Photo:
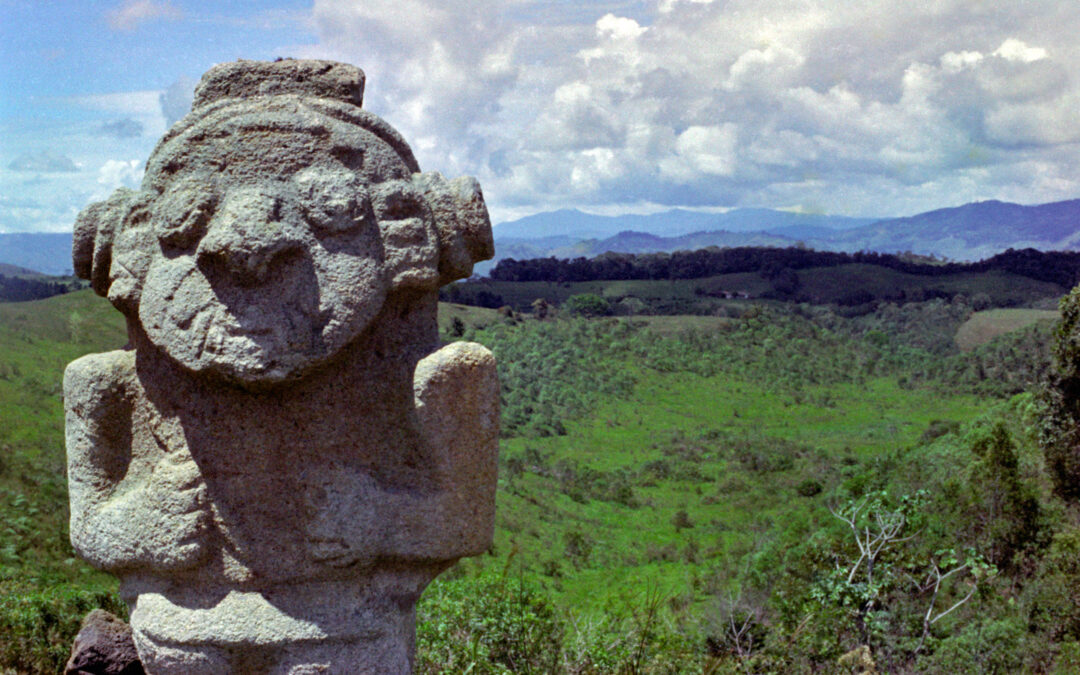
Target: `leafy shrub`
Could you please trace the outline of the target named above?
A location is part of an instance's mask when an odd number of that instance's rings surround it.
[[[550,600],[524,579],[511,579],[486,576],[478,578],[462,578],[448,581],[436,580],[427,590],[417,607],[417,672],[430,673],[493,675],[554,672],[559,658],[563,631]]]
[[[1017,617],[1002,618],[971,622],[955,635],[945,638],[938,643],[934,653],[920,662],[920,672],[959,675],[1009,674],[1021,672],[1024,663],[1026,630],[1022,620]]]
[[[62,671],[83,618],[91,610],[101,608],[125,618],[128,611],[114,593],[103,590],[89,590],[66,587],[52,587],[41,589],[15,582],[0,582],[0,668],[11,668],[20,673],[50,675]]]
[[[1070,528],[1058,532],[1041,563],[1038,576],[1025,590],[1030,626],[1050,642],[1067,641],[1080,641],[1080,595],[1077,590],[1080,586],[1080,529]]]
[[[591,317],[606,316],[612,313],[611,307],[607,300],[600,296],[595,294],[586,293],[582,294],[572,295],[565,300],[562,307],[567,312],[573,315]]]

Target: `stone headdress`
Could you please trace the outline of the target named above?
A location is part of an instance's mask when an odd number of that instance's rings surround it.
[[[175,172],[198,154],[207,152],[200,142],[237,137],[236,147],[264,154],[267,167],[296,160],[288,155],[289,147],[273,143],[275,134],[298,134],[325,150],[328,156],[348,167],[377,164],[379,158],[392,156],[390,175],[363,176],[366,180],[389,179],[409,180],[423,198],[432,215],[431,255],[422,256],[429,264],[419,265],[416,254],[385,262],[408,266],[395,276],[411,287],[431,289],[470,275],[474,263],[493,256],[491,226],[478,183],[469,176],[448,181],[438,172],[421,173],[413,153],[399,133],[379,117],[362,109],[365,76],[358,67],[335,62],[282,60],[274,62],[241,61],[217,65],[204,75],[196,90],[192,110],[166,133],[148,159],[145,178],[139,191],[121,187],[105,201],[89,205],[78,217],[74,230],[73,258],[75,274],[90,280],[95,291],[129,314],[138,303],[141,272],[148,248],[158,244],[142,225],[153,218],[153,209]],[[114,255],[118,238],[128,237],[122,256]],[[226,172],[229,160],[227,155],[215,159]]]

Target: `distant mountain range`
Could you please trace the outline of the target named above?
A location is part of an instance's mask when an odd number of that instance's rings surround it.
[[[670,237],[702,232],[724,231],[730,233],[788,231],[788,236],[801,236],[805,232],[844,230],[874,223],[880,220],[875,218],[854,218],[753,208],[743,208],[720,213],[699,212],[676,209],[647,215],[631,214],[619,216],[604,216],[589,214],[576,210],[561,210],[537,214],[495,226],[495,233],[497,238],[530,239],[565,236],[579,240],[608,238],[623,232],[639,232]]]
[[[0,262],[51,275],[60,276],[72,274],[72,235],[68,233],[12,233],[8,234],[0,234]]]
[[[984,201],[892,219],[856,218],[760,209],[737,209],[723,213],[705,213],[678,209],[646,215],[601,216],[570,210],[545,212],[495,226],[497,259],[507,257],[519,259],[553,256],[561,258],[598,255],[607,251],[637,253],[683,250],[706,247],[765,246],[785,247],[801,244],[818,250],[900,252],[906,251],[964,261],[984,259],[1007,249],[1080,250],[1080,199],[1030,206],[998,201]],[[71,274],[71,234],[0,234],[0,262],[55,275]],[[477,273],[484,274],[493,267],[494,261],[477,266]]]
[[[1080,250],[1080,199],[1033,206],[987,201],[926,212],[911,217],[886,219],[852,218],[759,209],[738,209],[723,213],[704,213],[675,210],[647,215],[601,216],[566,210],[543,213],[499,225],[494,228],[498,258],[595,256],[606,251],[633,253],[669,251],[710,246],[790,246],[800,243],[818,250],[900,252],[906,251],[958,260],[981,260],[1010,248],[1034,248],[1042,250]]]

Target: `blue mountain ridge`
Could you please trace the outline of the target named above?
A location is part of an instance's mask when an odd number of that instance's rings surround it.
[[[960,260],[978,260],[1008,249],[1080,250],[1080,199],[1029,206],[991,200],[925,212],[908,217],[879,219],[832,216],[759,209],[740,209],[718,214],[674,210],[642,216],[599,216],[568,210],[540,214],[495,226],[496,244],[508,243],[506,252],[497,248],[499,257],[520,257],[513,254],[528,247],[533,256],[597,255],[604,252],[656,252],[708,246],[785,246],[800,243],[819,250],[899,252],[905,251]],[[560,238],[549,246],[540,242],[558,230]],[[752,242],[740,240],[748,233],[759,233],[759,240]]]
[[[608,251],[639,253],[699,248],[707,246],[788,246],[800,243],[819,250],[899,252],[905,251],[960,260],[978,260],[1008,249],[1080,250],[1080,199],[1028,206],[992,200],[933,210],[907,217],[879,219],[808,214],[766,209],[737,209],[723,213],[709,213],[677,209],[645,215],[602,216],[569,209],[541,213],[495,226],[497,258],[565,257],[592,256]],[[0,262],[54,275],[71,274],[71,235],[67,233],[0,233]],[[494,263],[478,265],[477,272],[483,275]]]

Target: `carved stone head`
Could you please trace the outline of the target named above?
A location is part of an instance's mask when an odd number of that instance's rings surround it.
[[[245,387],[292,380],[331,358],[365,331],[390,293],[431,293],[443,284],[470,275],[473,263],[492,256],[491,226],[478,184],[470,177],[447,182],[439,173],[421,173],[408,145],[389,124],[361,109],[364,75],[357,67],[333,62],[287,60],[270,63],[238,62],[216,66],[201,79],[192,111],[168,132],[152,153],[140,190],[119,189],[106,201],[86,208],[75,225],[75,271],[137,324],[156,348],[189,371],[214,375]]]

